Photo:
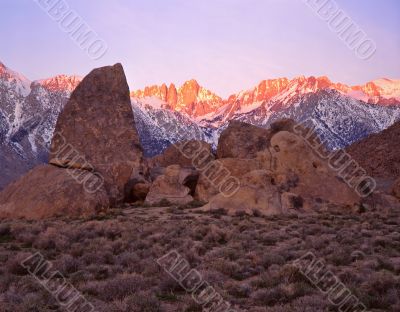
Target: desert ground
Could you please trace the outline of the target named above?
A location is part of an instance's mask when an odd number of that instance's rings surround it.
[[[138,207],[126,205],[113,210],[111,214],[85,220],[54,219],[43,221],[18,221],[2,222],[0,226],[0,312],[49,311],[62,311],[54,298],[20,263],[28,256],[39,251],[98,311],[116,312],[141,311],[202,311],[202,307],[157,263],[158,259],[172,250],[179,252],[202,276],[236,311],[290,312],[311,311],[340,311],[309,280],[293,263],[310,251],[327,266],[369,311],[400,311],[400,211],[388,208],[385,213],[372,209],[367,212],[354,214],[326,213],[262,217],[241,215],[229,216],[223,211],[205,213],[189,205],[181,207]]]

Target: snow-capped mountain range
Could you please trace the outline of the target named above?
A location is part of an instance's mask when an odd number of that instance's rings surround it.
[[[220,133],[228,124],[230,120],[235,119],[265,127],[275,120],[285,117],[289,117],[299,121],[311,120],[318,128],[321,136],[325,138],[331,148],[344,147],[370,134],[383,130],[400,118],[400,80],[380,79],[358,86],[348,86],[344,84],[331,82],[327,77],[306,77],[302,76],[292,79],[283,78],[264,80],[252,89],[243,91],[224,99],[199,85],[196,80],[191,80],[178,87],[173,84],[147,87],[143,90],[136,90],[131,93],[132,105],[138,130],[146,156],[151,156],[161,153],[169,144],[188,139],[199,139],[207,141],[215,147]],[[81,77],[61,75],[47,79],[32,81],[0,63],[0,173],[0,189],[8,183],[37,164],[46,161],[49,143],[59,114],[72,92],[82,79]]]

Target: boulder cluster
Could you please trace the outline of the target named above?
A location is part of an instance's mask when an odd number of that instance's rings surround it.
[[[20,179],[6,187],[0,194],[0,218],[16,218],[39,219],[58,216],[90,216],[105,210],[109,207],[124,201],[129,194],[126,187],[145,181],[146,174],[142,152],[130,102],[129,87],[121,64],[96,69],[89,73],[77,87],[58,118],[49,153],[49,163],[36,167]]]
[[[35,168],[0,193],[0,218],[15,218],[38,219],[61,216],[66,217],[78,217],[95,215],[111,207],[125,203],[140,202],[146,205],[183,205],[204,203],[200,209],[207,211],[223,210],[232,215],[242,213],[253,215],[267,215],[321,211],[332,209],[343,209],[350,212],[360,208],[360,198],[353,189],[341,180],[294,129],[296,125],[292,120],[282,120],[274,123],[269,130],[233,120],[220,136],[216,154],[208,143],[200,141],[179,142],[166,149],[163,154],[150,159],[144,159],[132,111],[128,86],[122,66],[117,64],[96,69],[87,75],[75,90],[59,117],[49,152],[49,163]]]

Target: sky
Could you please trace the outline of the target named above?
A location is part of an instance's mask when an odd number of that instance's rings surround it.
[[[123,64],[131,90],[139,89],[149,85],[174,82],[177,86],[190,79],[196,79],[200,84],[224,97],[256,85],[262,80],[283,77],[291,78],[302,75],[327,76],[332,80],[354,85],[383,77],[400,79],[400,0],[335,0],[339,8],[345,12],[376,45],[376,53],[367,60],[360,59],[329,27],[304,0],[84,0],[61,0],[81,16],[85,24],[89,25],[108,46],[108,50],[101,58],[94,60],[72,40],[37,2],[42,1],[42,6],[58,0],[0,0],[0,61],[10,68],[23,74],[32,80],[46,78],[59,74],[87,75],[91,69],[119,62]]]

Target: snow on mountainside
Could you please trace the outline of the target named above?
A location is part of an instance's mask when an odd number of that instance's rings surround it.
[[[242,91],[229,97],[224,100],[202,87],[194,80],[189,81],[176,91],[175,87],[172,83],[168,89],[164,83],[162,86],[154,86],[132,92],[132,96],[140,100],[146,97],[155,97],[167,103],[164,107],[176,111],[184,112],[202,124],[209,123],[213,120],[218,120],[218,123],[213,125],[218,127],[225,121],[231,119],[236,114],[246,113],[258,108],[266,102],[279,102],[283,105],[290,101],[293,97],[321,90],[328,89],[335,90],[352,98],[373,104],[386,105],[400,105],[400,80],[380,79],[369,82],[363,85],[349,86],[341,83],[334,83],[325,76],[319,77],[310,77],[300,76],[291,80],[284,78],[265,80],[259,83],[259,85],[249,90]],[[199,90],[204,93],[208,93],[208,97],[204,98],[199,97]]]
[[[159,154],[170,145],[180,141],[193,139],[207,141],[215,146],[216,144],[215,139],[208,130],[200,126],[194,121],[187,116],[178,112],[163,108],[161,104],[155,102],[153,98],[151,102],[152,105],[138,101],[132,97],[132,105],[134,113],[136,126],[138,130],[146,158]],[[150,101],[148,97],[146,101]]]
[[[0,189],[5,185],[37,164],[47,161],[48,147],[59,113],[67,101],[71,93],[81,81],[80,77],[62,75],[47,79],[32,82],[22,75],[15,72],[0,64],[0,161],[0,171],[2,175],[0,179]]]
[[[34,84],[37,84],[51,92],[58,92],[71,93],[82,80],[83,78],[79,76],[78,76],[57,75],[59,76],[51,77],[51,78],[34,81]]]
[[[2,129],[6,128],[5,123],[7,124],[7,132],[6,136],[8,137],[11,131],[16,128],[20,125],[21,119],[22,107],[24,102],[24,98],[30,93],[30,86],[31,82],[26,78],[22,75],[15,72],[6,67],[0,62],[0,113],[7,119],[3,123]]]
[[[326,143],[331,149],[342,148],[371,134],[379,132],[393,124],[396,121],[400,119],[400,106],[392,106],[388,107],[384,106],[369,104],[355,99],[345,95],[335,90],[326,89],[294,96],[286,102],[270,102],[259,108],[247,114],[239,114],[234,117],[236,119],[263,127],[267,127],[274,121],[284,118],[290,118],[300,122],[312,123]]]
[[[205,140],[216,147],[219,135],[232,119],[240,120],[266,128],[275,120],[286,117],[292,118],[298,121],[311,120],[331,148],[343,147],[368,135],[383,130],[400,118],[400,80],[379,79],[360,86],[348,86],[344,84],[331,82],[327,77],[306,77],[302,76],[290,80],[286,78],[265,80],[252,89],[240,92],[224,100],[212,92],[200,86],[195,80],[191,80],[176,88],[174,84],[148,87],[131,93],[132,105],[138,130],[146,157],[157,155],[171,144],[179,141],[191,139]],[[82,78],[75,76],[60,75],[44,80],[32,81],[0,64],[0,173],[0,189],[5,185],[37,164],[47,160],[48,148],[58,116],[71,94]]]
[[[15,88],[18,92],[24,96],[28,95],[30,91],[30,81],[24,76],[8,68],[2,63],[0,61],[0,75],[2,84],[4,85],[8,84],[9,87]]]

